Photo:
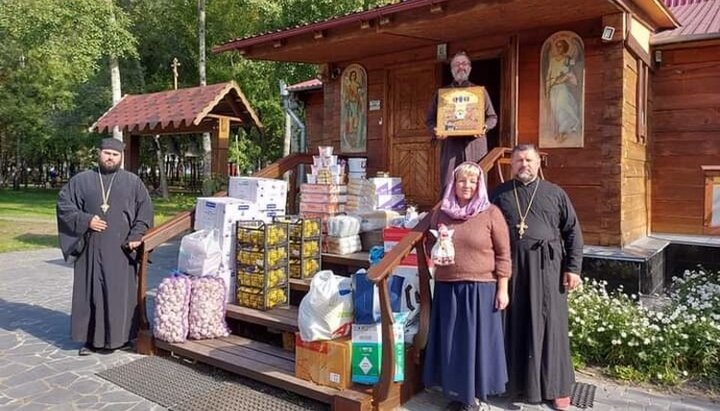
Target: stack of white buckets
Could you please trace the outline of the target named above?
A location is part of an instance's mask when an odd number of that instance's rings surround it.
[[[367,158],[363,157],[358,157],[354,158],[348,158],[348,180],[358,180],[366,178]]]

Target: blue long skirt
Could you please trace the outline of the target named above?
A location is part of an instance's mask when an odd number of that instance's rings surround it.
[[[508,380],[501,315],[494,307],[497,284],[493,282],[464,282],[436,282],[434,292],[428,341],[425,354],[423,378],[426,387],[440,386],[447,398],[467,404],[474,404],[475,398],[486,400],[489,395],[496,395],[504,392]]]

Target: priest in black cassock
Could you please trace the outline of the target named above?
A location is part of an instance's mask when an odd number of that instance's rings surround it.
[[[514,178],[497,187],[490,200],[502,210],[510,230],[512,257],[512,275],[509,289],[510,303],[506,313],[505,332],[509,379],[508,393],[522,396],[529,402],[553,401],[554,409],[563,410],[570,408],[570,398],[574,375],[569,346],[567,293],[581,284],[580,275],[583,251],[582,233],[578,219],[568,196],[559,186],[538,178],[541,158],[533,145],[519,145],[512,150],[511,168]]]
[[[71,316],[71,335],[73,340],[84,344],[79,351],[79,355],[87,355],[96,350],[112,350],[124,347],[136,336],[138,321],[136,248],[140,245],[143,234],[153,225],[153,206],[147,190],[138,176],[120,168],[124,146],[120,140],[105,138],[100,145],[98,168],[81,172],[72,178],[60,191],[57,204],[57,217],[60,246],[65,260],[74,262],[74,277]]]
[[[428,110],[426,118],[426,126],[432,137],[433,141],[442,141],[440,165],[442,194],[449,179],[453,179],[453,172],[458,165],[466,161],[477,162],[488,153],[488,146],[486,133],[497,125],[497,116],[489,95],[485,89],[485,121],[482,134],[471,136],[458,136],[448,137],[437,129],[438,92],[436,93]],[[457,52],[451,60],[451,70],[454,81],[446,87],[452,88],[477,86],[468,80],[472,69],[470,58],[463,52]]]

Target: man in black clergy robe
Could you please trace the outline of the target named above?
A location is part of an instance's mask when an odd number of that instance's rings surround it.
[[[57,204],[57,216],[60,246],[66,261],[74,261],[74,277],[71,316],[71,335],[73,340],[85,344],[79,351],[79,355],[88,355],[97,349],[112,350],[124,347],[136,336],[138,316],[136,293],[137,285],[136,248],[140,245],[142,236],[153,224],[153,206],[146,188],[138,176],[120,168],[124,146],[120,140],[106,138],[101,142],[97,169],[84,171],[73,177],[60,191]]]
[[[442,194],[447,183],[448,178],[452,179],[454,169],[460,164],[466,161],[478,162],[488,151],[486,132],[497,126],[497,116],[487,90],[484,90],[485,112],[485,122],[482,134],[473,136],[455,136],[449,137],[437,128],[438,93],[436,92],[426,117],[426,126],[431,135],[433,141],[442,141],[440,165]],[[449,88],[472,87],[477,86],[468,80],[472,68],[470,58],[463,52],[459,52],[451,59],[451,70],[454,81],[448,86]]]
[[[506,312],[505,333],[509,380],[508,394],[524,396],[526,401],[535,403],[552,399],[554,408],[560,410],[568,409],[574,376],[569,345],[567,293],[581,284],[580,275],[583,251],[583,241],[580,225],[573,207],[565,191],[556,185],[538,178],[540,156],[533,145],[519,145],[512,150],[511,168],[514,178],[500,185],[493,193],[491,201],[502,210],[511,233],[512,265],[513,271],[510,284],[510,304]]]

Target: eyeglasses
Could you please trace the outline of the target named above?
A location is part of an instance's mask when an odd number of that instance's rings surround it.
[[[464,61],[458,61],[451,63],[452,68],[453,67],[457,67],[466,66],[466,67],[471,65],[472,64],[468,61],[462,60]]]

